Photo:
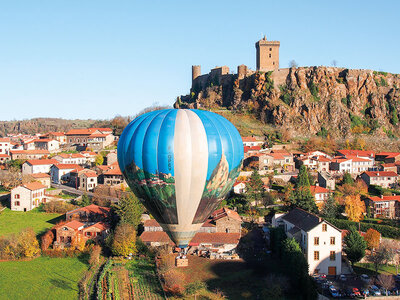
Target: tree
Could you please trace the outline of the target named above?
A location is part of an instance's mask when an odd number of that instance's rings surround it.
[[[248,182],[246,184],[247,193],[246,194],[250,201],[255,201],[255,204],[258,205],[258,202],[263,198],[264,190],[264,184],[257,170],[254,170],[251,175]]]
[[[344,252],[346,253],[347,257],[353,265],[357,262],[361,260],[365,255],[365,252],[367,245],[365,241],[360,234],[359,234],[354,226],[351,226],[348,233],[344,238],[344,245],[345,243]]]
[[[296,187],[310,187],[310,183],[309,176],[307,168],[303,165],[302,165],[299,170],[299,174],[298,176],[297,183]]]
[[[23,257],[27,257],[30,258],[39,255],[40,251],[39,244],[35,234],[32,228],[29,228],[25,229],[19,234],[18,239],[18,245],[19,251]]]
[[[293,59],[289,62],[289,68],[297,68],[298,66],[297,62]]]
[[[54,235],[52,231],[53,230],[48,230],[41,238],[41,247],[42,251],[44,251],[48,249],[51,244],[52,244],[54,239]]]
[[[369,228],[366,233],[364,239],[366,240],[368,249],[372,250],[379,247],[381,236],[381,234],[376,230],[372,228]]]
[[[391,290],[395,285],[395,283],[392,275],[380,274],[377,277],[377,283],[383,287],[386,291],[386,296],[388,296],[388,290]]]
[[[331,194],[325,203],[325,205],[324,205],[321,213],[324,218],[331,219],[336,218],[338,214],[338,207],[336,202],[332,196]]]
[[[117,256],[127,256],[131,254],[136,254],[136,244],[135,246],[136,238],[136,233],[135,228],[132,224],[124,223],[117,226],[115,230],[114,234],[112,238],[111,249],[113,254]]]
[[[343,177],[342,184],[348,184],[352,185],[354,182],[353,178],[351,177],[350,173],[346,172],[345,173]]]
[[[91,266],[97,265],[99,262],[101,251],[101,247],[99,245],[95,245],[90,253],[89,261],[88,261]]]
[[[298,207],[312,213],[318,213],[318,208],[315,202],[314,196],[312,194],[309,187],[305,186],[304,187],[300,187],[295,190],[292,194],[292,207]]]
[[[80,205],[84,207],[90,205],[91,203],[90,197],[85,193],[84,193],[81,198],[81,200]]]
[[[133,225],[136,230],[141,220],[141,216],[144,210],[142,205],[137,197],[131,192],[124,194],[119,200],[117,204],[113,207],[120,220],[120,225],[125,223]]]
[[[363,215],[366,211],[365,204],[364,202],[360,200],[360,195],[350,195],[352,196],[347,196],[345,199],[345,212],[347,215],[349,220],[356,222],[358,222],[362,220],[364,216]]]
[[[266,208],[270,205],[274,204],[275,200],[275,194],[274,196],[271,192],[267,192],[265,193],[264,194],[264,198],[263,196],[262,202],[265,208]]]
[[[104,157],[100,154],[96,155],[95,161],[95,165],[98,166],[98,165],[102,165],[104,161]]]

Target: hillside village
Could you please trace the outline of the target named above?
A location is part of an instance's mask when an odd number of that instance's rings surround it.
[[[271,146],[263,137],[245,136],[243,140],[244,156],[243,167],[230,195],[202,226],[188,246],[189,265],[194,258],[217,261],[226,260],[240,261],[246,258],[250,250],[257,257],[266,253],[274,254],[279,243],[276,239],[279,229],[289,239],[293,238],[298,244],[308,265],[307,274],[312,275],[326,294],[335,295],[343,286],[341,279],[347,278],[352,285],[361,292],[368,292],[356,275],[362,268],[353,265],[367,265],[376,253],[395,249],[393,255],[380,263],[398,265],[399,260],[397,251],[400,234],[398,223],[400,216],[400,190],[399,183],[400,152],[375,152],[371,150],[338,149],[330,154],[318,149],[306,152],[295,149],[295,145],[278,143]],[[115,212],[118,206],[129,197],[130,191],[118,166],[116,145],[118,140],[110,128],[90,128],[33,135],[9,135],[0,139],[2,199],[3,209],[24,213],[38,210],[66,214],[42,238],[42,253],[70,253],[67,251],[84,251],[90,244],[106,245],[109,236],[115,229],[115,220],[122,217]],[[177,251],[175,245],[157,222],[146,211],[141,211],[140,220],[136,222],[138,237],[145,246],[162,252],[167,257]],[[346,236],[359,234],[366,244],[363,254],[355,260],[347,249]],[[2,251],[2,259],[11,259]],[[331,279],[330,284],[326,285],[326,277]],[[378,234],[378,243],[372,238]]]

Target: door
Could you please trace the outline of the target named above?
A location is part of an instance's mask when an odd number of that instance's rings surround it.
[[[336,267],[328,267],[328,275],[331,275],[336,276]]]

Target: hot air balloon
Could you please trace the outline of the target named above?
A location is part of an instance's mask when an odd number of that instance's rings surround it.
[[[220,115],[207,111],[191,109],[164,109],[143,114],[131,122],[124,130],[119,140],[118,147],[118,162],[124,177],[131,189],[179,248],[186,248],[192,238],[211,214],[230,191],[239,173],[243,160],[243,145],[241,137],[236,128],[230,122]]]

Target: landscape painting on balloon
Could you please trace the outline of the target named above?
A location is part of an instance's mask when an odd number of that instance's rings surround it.
[[[209,216],[212,211],[214,211],[231,190],[235,182],[238,175],[239,175],[242,164],[242,159],[239,164],[229,171],[229,164],[224,153],[222,153],[220,161],[214,169],[210,177],[206,182],[203,194],[198,208],[192,223],[195,224],[204,223]]]
[[[144,203],[147,209],[148,209],[155,219],[162,220],[168,224],[177,224],[178,222],[176,205],[175,184],[175,178],[170,174],[160,173],[154,174],[146,171],[140,168],[132,162],[131,164],[127,166],[123,172],[128,183],[135,195],[141,200],[146,199]]]

